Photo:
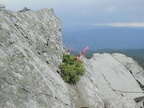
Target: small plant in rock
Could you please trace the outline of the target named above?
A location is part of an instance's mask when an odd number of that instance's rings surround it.
[[[61,64],[60,63],[59,67],[61,70],[61,76],[65,82],[69,83],[70,84],[76,84],[79,80],[79,75],[83,75],[85,71],[85,69],[82,61],[78,61],[76,60],[76,56],[69,54],[63,54],[63,60]]]

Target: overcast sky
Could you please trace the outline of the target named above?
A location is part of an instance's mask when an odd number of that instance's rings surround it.
[[[33,10],[37,10],[43,8],[53,8],[57,16],[61,19],[63,26],[78,25],[87,25],[85,26],[94,25],[96,26],[101,25],[121,26],[140,26],[144,27],[144,0],[0,0],[0,4],[4,4],[6,7],[6,9],[16,11],[22,9],[23,7],[27,7]]]

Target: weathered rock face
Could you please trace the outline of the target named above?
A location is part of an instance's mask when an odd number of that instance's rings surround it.
[[[62,42],[61,37],[61,25],[59,20],[54,14],[52,9],[43,9],[38,11],[14,12],[3,10],[0,11],[0,108],[139,108],[133,99],[140,96],[143,96],[144,74],[144,70],[132,59],[121,54],[94,54],[93,58],[89,60],[85,58],[83,58],[84,63],[86,70],[85,74],[81,78],[79,82],[75,85],[70,85],[65,83],[62,79],[58,73],[59,69],[58,66],[62,59],[62,55],[64,51]]]
[[[131,58],[124,56],[126,55],[118,54],[111,54],[113,55],[107,54],[94,54],[93,58],[90,60],[92,64],[94,77],[93,79],[95,80],[94,82],[96,83],[98,88],[102,93],[104,95],[106,108],[136,108],[136,103],[134,102],[134,98],[141,96],[144,96],[143,91],[139,84],[136,80],[137,76],[140,76],[138,80],[139,80],[139,82],[143,83],[144,76],[143,78],[142,74],[144,74],[144,70]],[[141,73],[138,73],[139,71]],[[134,74],[136,74],[137,72],[137,75]]]
[[[55,16],[52,9],[43,9],[38,11],[29,11],[21,13],[17,12],[12,12],[4,10],[0,11],[0,107],[3,108],[55,108],[66,107],[70,105],[69,97],[68,94],[68,90],[65,84],[57,72],[58,66],[62,59],[63,47],[61,37],[61,30],[60,32],[61,27],[59,19]]]

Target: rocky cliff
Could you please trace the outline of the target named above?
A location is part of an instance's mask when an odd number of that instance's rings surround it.
[[[13,12],[5,10],[0,10],[0,108],[135,108],[144,107],[141,103],[136,103],[134,99],[143,96],[144,82],[144,71],[133,59],[121,54],[94,54],[93,58],[89,60],[82,57],[86,70],[85,74],[81,77],[79,82],[75,85],[70,85],[64,82],[58,73],[60,72],[58,66],[62,59],[62,55],[64,51],[62,42],[61,31],[61,24],[59,19],[55,15],[52,9],[42,9],[37,11],[32,11],[30,10],[22,12]],[[140,102],[143,98],[139,100]]]

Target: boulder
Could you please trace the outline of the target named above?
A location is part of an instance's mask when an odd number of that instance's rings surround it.
[[[124,108],[136,108],[136,104],[134,100],[134,98],[141,96],[143,96],[143,91],[135,78],[135,77],[131,74],[136,72],[134,71],[139,69],[142,71],[143,71],[141,67],[131,58],[124,56],[126,55],[118,54],[109,54],[106,53],[102,54],[94,54],[93,58],[91,59],[90,60],[92,64],[93,70],[93,75],[95,76],[90,76],[96,81],[92,81],[95,82],[97,86],[99,91],[101,91],[105,98],[105,104],[107,107],[105,108],[111,108],[112,106],[115,108],[123,108],[122,106],[126,106]],[[124,64],[128,64],[130,61],[137,69],[129,71],[129,70]],[[142,80],[144,78],[143,76],[141,76]],[[142,83],[144,81],[140,82]],[[119,60],[118,58],[119,56]],[[122,62],[123,60],[123,63]]]

